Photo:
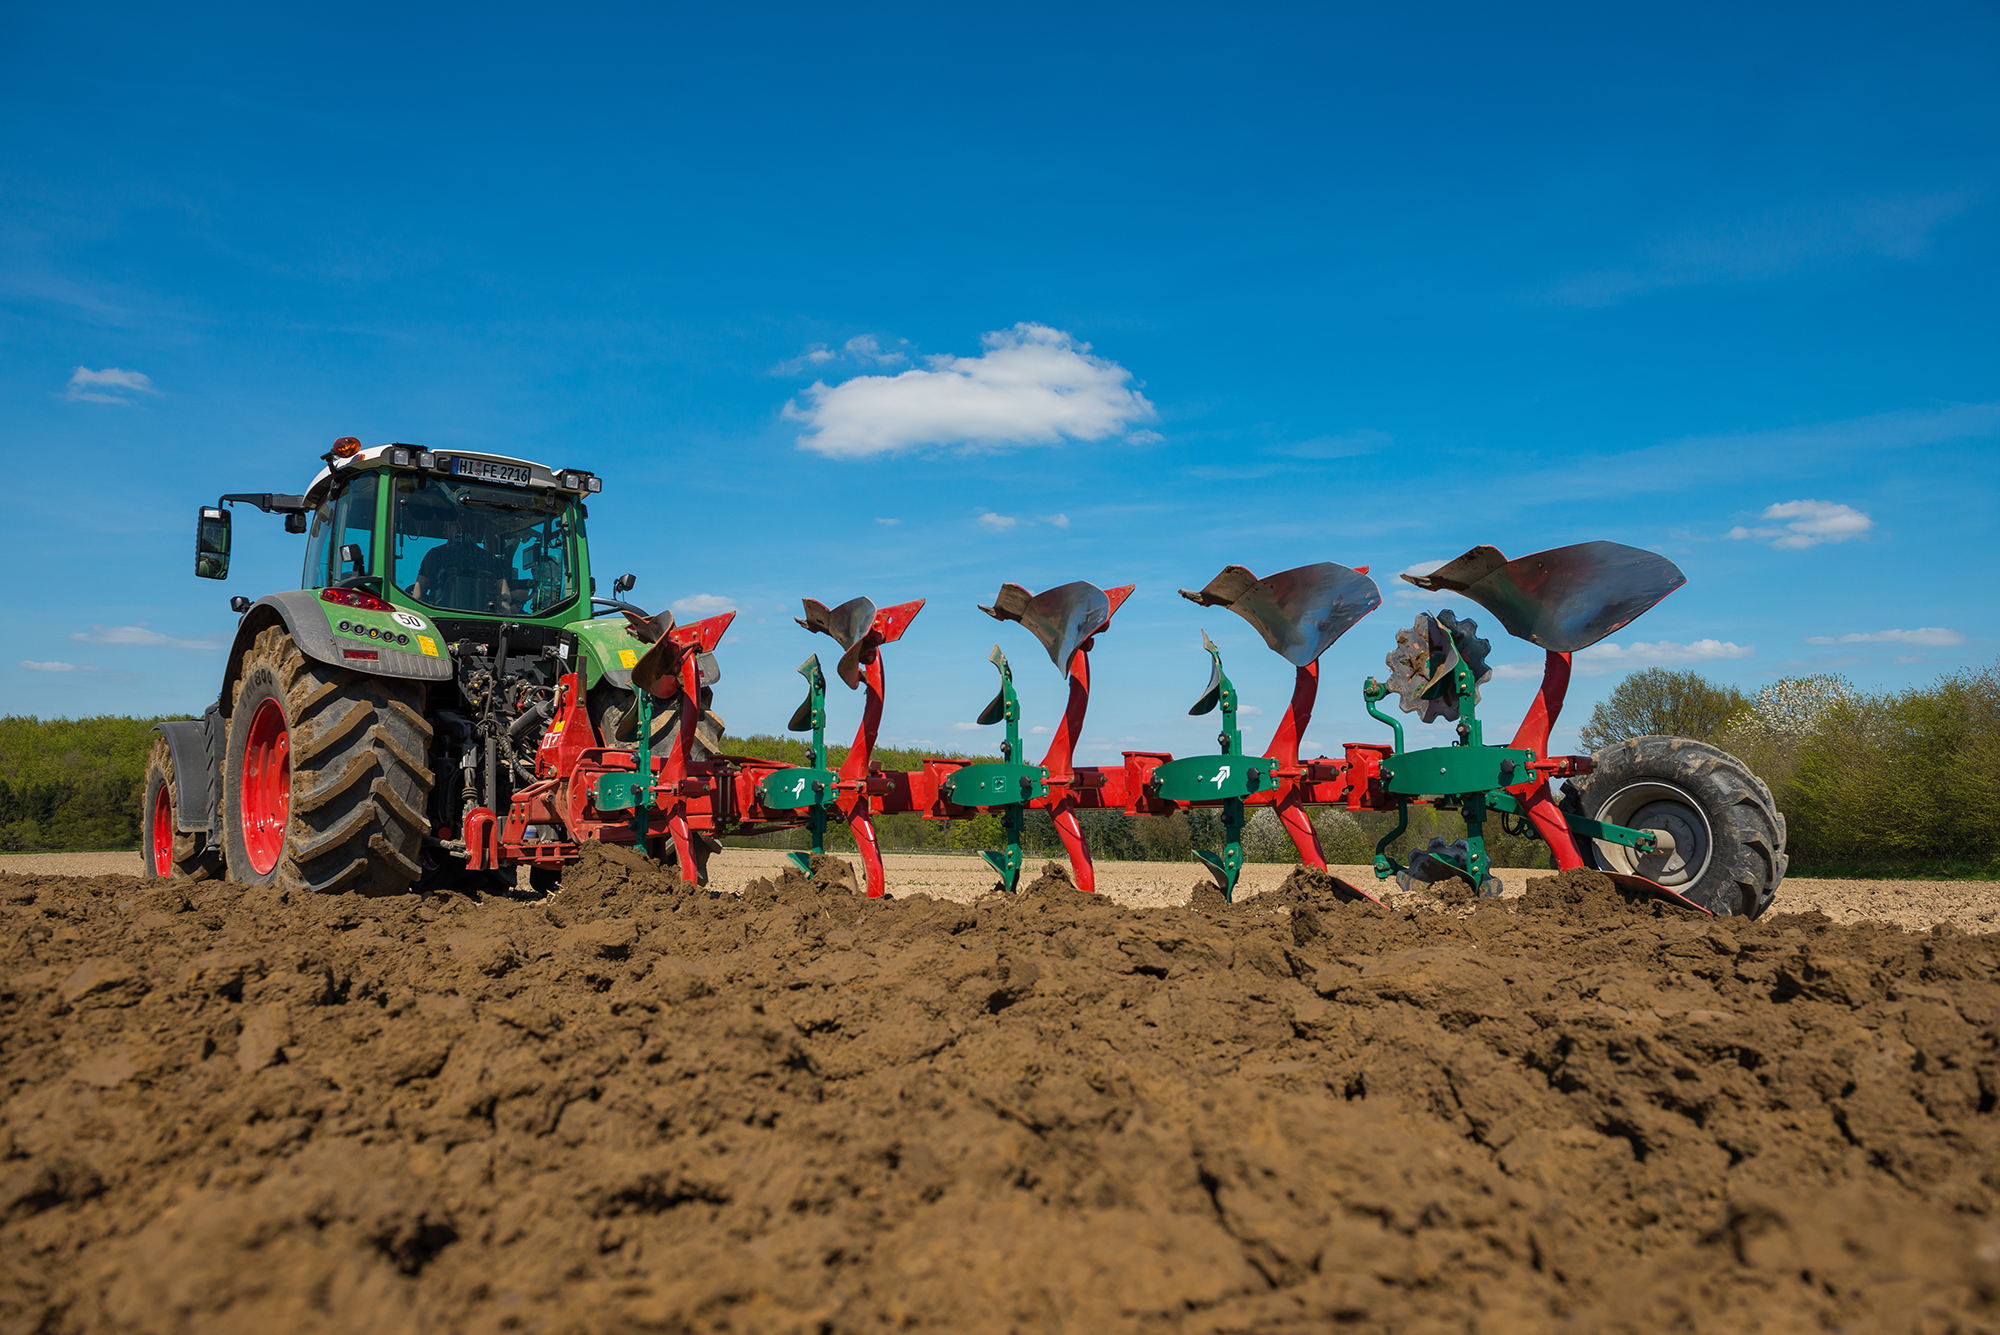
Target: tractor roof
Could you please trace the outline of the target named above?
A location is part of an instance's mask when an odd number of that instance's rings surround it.
[[[516,457],[465,449],[429,450],[402,442],[364,448],[347,457],[336,459],[315,476],[304,497],[309,509],[324,500],[335,475],[370,466],[416,467],[478,479],[483,474],[458,464],[494,464],[527,470],[526,481],[511,476],[495,479],[530,488],[547,488],[587,495],[600,489],[599,479],[584,469],[554,470],[544,464]]]

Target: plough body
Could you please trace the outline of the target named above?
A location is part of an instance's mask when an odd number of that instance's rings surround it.
[[[557,711],[536,755],[537,782],[519,791],[471,866],[562,866],[590,840],[637,844],[704,879],[720,838],[806,828],[817,855],[833,822],[852,831],[871,897],[884,894],[887,882],[872,818],[900,812],[949,822],[999,814],[1006,846],[983,854],[1004,889],[1019,883],[1025,812],[1048,811],[1083,892],[1095,890],[1094,867],[1078,814],[1097,810],[1156,817],[1195,807],[1218,809],[1227,838],[1223,849],[1196,851],[1226,897],[1232,895],[1244,864],[1240,835],[1249,810],[1273,808],[1307,867],[1328,867],[1308,812],[1315,806],[1400,814],[1399,826],[1377,846],[1377,880],[1413,875],[1386,853],[1414,803],[1457,809],[1468,823],[1463,853],[1431,851],[1428,872],[1490,883],[1482,833],[1485,820],[1520,821],[1548,844],[1558,870],[1584,866],[1588,840],[1654,851],[1660,832],[1627,828],[1558,809],[1550,781],[1590,773],[1589,757],[1548,754],[1548,736],[1563,706],[1574,651],[1622,626],[1682,582],[1669,561],[1634,549],[1597,542],[1510,562],[1484,547],[1413,583],[1458,592],[1494,609],[1505,626],[1546,646],[1542,686],[1508,746],[1486,746],[1476,704],[1485,644],[1448,613],[1425,619],[1390,663],[1414,667],[1415,706],[1458,721],[1457,745],[1405,750],[1401,723],[1376,708],[1393,690],[1371,678],[1362,691],[1368,711],[1392,727],[1393,743],[1347,742],[1338,756],[1300,757],[1319,692],[1319,655],[1381,601],[1364,567],[1308,566],[1262,581],[1234,566],[1187,599],[1240,613],[1295,667],[1294,691],[1270,744],[1260,756],[1244,754],[1236,692],[1211,641],[1211,684],[1189,713],[1221,713],[1217,753],[1187,757],[1131,750],[1117,766],[1075,765],[1091,691],[1090,649],[1134,590],[1071,583],[1037,596],[1008,584],[987,612],[1034,632],[1070,683],[1066,708],[1039,765],[1021,759],[1020,707],[1007,657],[993,648],[1001,688],[978,721],[1006,728],[997,763],[929,757],[915,770],[885,770],[873,757],[886,700],[882,648],[900,639],[923,606],[921,600],[877,610],[863,598],[830,609],[808,599],[801,627],[833,637],[844,650],[835,675],[865,695],[860,725],[839,771],[826,763],[826,679],[816,655],[798,668],[809,689],[790,726],[810,735],[807,765],[696,751],[701,656],[715,651],[735,613],[666,629],[633,672],[644,710],[635,748],[604,747],[593,734],[574,674],[561,679]],[[667,747],[653,750],[653,708],[681,711]],[[1701,909],[1669,888],[1628,874],[1621,879]],[[1380,902],[1370,890],[1336,879],[1346,897]],[[532,840],[553,827],[567,838]],[[809,872],[810,854],[791,854]]]

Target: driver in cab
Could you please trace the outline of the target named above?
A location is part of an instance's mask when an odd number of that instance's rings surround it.
[[[412,536],[444,539],[422,556],[416,579],[407,592],[426,604],[468,610],[487,610],[488,603],[505,603],[508,597],[508,568],[504,559],[484,546],[474,534],[459,506],[440,490],[408,501],[411,513],[404,529]]]

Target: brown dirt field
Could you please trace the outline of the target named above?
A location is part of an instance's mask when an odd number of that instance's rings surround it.
[[[1790,878],[1782,884],[1776,910],[1793,913],[1822,912],[1836,922],[1882,921],[1920,932],[1944,923],[1970,933],[2000,931],[2000,881],[1846,880]],[[884,856],[891,895],[918,894],[968,903],[991,891],[993,877],[975,856],[892,854]],[[1102,861],[1096,864],[1099,892],[1127,907],[1180,907],[1188,904],[1191,886],[1200,874],[1195,863]],[[139,854],[135,852],[27,854],[0,856],[0,873],[72,876],[133,875]],[[788,864],[782,852],[730,848],[710,865],[713,888],[735,894],[759,879],[778,877]],[[1290,865],[1252,864],[1244,869],[1238,897],[1246,898],[1277,888],[1292,871]],[[1336,866],[1329,870],[1395,904],[1413,898],[1375,880],[1370,866]],[[1544,873],[1502,868],[1498,872],[1511,898],[1520,896],[1528,880]]]
[[[1143,909],[1073,893],[1058,870],[1014,897],[859,899],[826,879],[752,879],[737,897],[696,892],[629,853],[594,850],[556,895],[298,899],[242,886],[43,874],[8,858],[0,878],[0,1331],[841,1331],[882,1329],[1288,1331],[2000,1331],[2000,937],[1786,914],[1747,924],[1626,899],[1594,874],[1541,878],[1498,902],[1403,896],[1389,909],[1344,905],[1306,873],[1235,906]]]

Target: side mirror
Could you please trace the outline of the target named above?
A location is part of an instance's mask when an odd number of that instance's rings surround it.
[[[339,553],[343,568],[352,567],[352,573],[364,573],[365,559],[360,544],[349,543],[341,546]]]
[[[198,514],[197,535],[197,549],[195,571],[196,577],[220,580],[227,577],[230,564],[231,532],[232,515],[225,507],[201,507]]]
[[[287,533],[302,534],[308,531],[308,518],[305,513],[286,513],[284,520],[284,529]]]
[[[621,595],[633,588],[636,583],[636,576],[628,573],[619,576],[614,580],[613,589],[614,595]]]

